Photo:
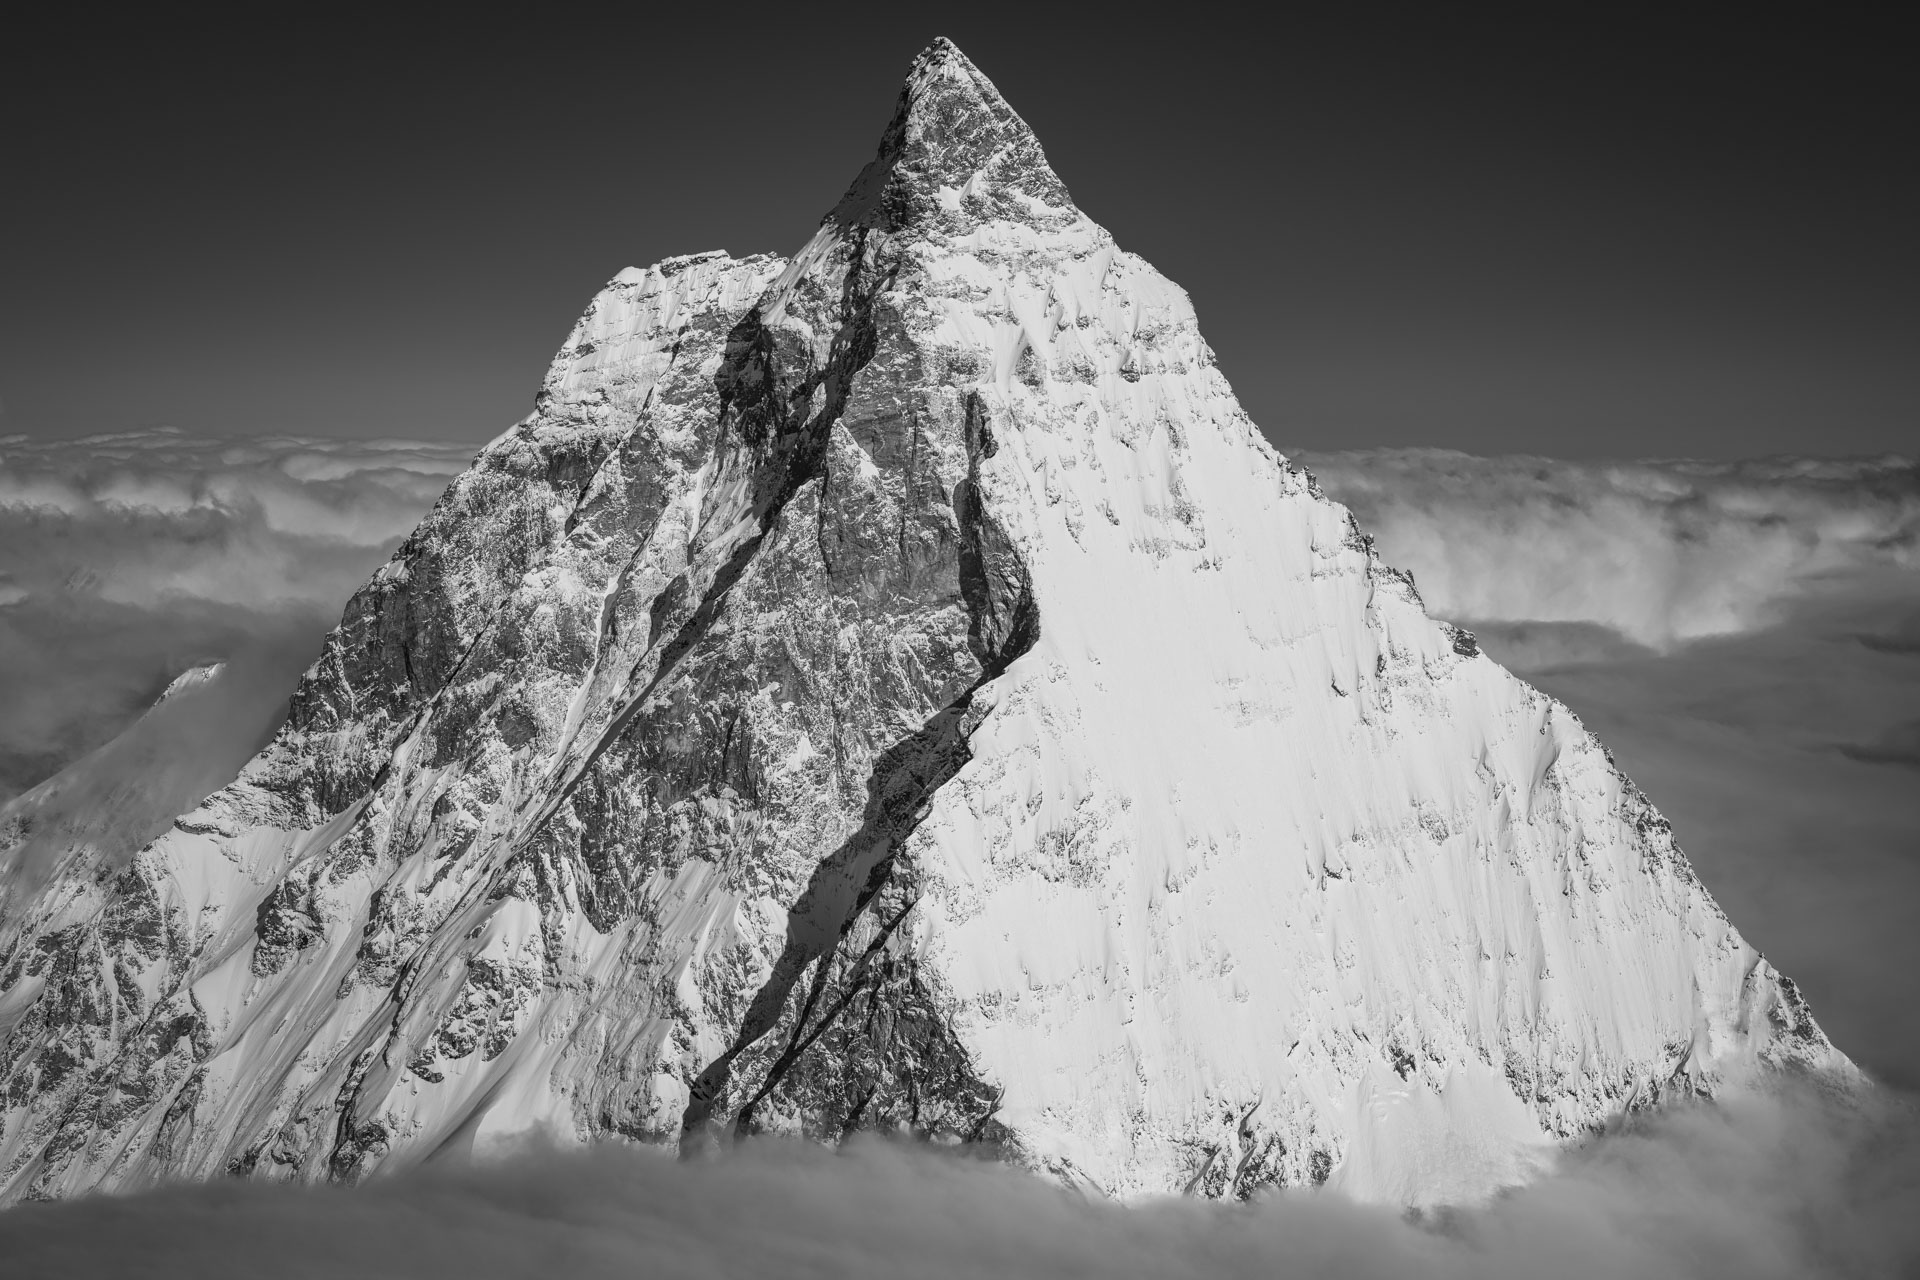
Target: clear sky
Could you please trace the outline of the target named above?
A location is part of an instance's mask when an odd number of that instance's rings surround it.
[[[1920,136],[1909,47],[1893,28],[1825,6],[1719,22],[1725,6],[1628,12],[1295,6],[1246,26],[1229,7],[1167,6],[654,5],[528,7],[512,22],[450,7],[419,17],[309,5],[249,18],[12,17],[0,89],[0,431],[64,436],[143,425],[484,440],[526,412],[546,361],[594,290],[620,267],[707,248],[792,252],[872,152],[911,56],[937,33],[952,36],[1031,122],[1081,207],[1188,289],[1241,399],[1277,443],[1311,449],[1416,444],[1581,456],[1911,451],[1920,437]]]

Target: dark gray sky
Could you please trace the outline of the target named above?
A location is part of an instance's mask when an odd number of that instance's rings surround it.
[[[1908,46],[1893,28],[1825,6],[1723,22],[1724,5],[1694,13],[1291,6],[1246,26],[1235,9],[1189,3],[1135,10],[1109,6],[523,6],[524,19],[277,5],[269,16],[201,18],[13,18],[1,67],[0,430],[59,436],[162,423],[211,432],[288,431],[482,440],[525,413],[546,361],[594,290],[619,267],[701,249],[793,251],[872,151],[910,57],[936,33],[953,36],[1033,124],[1080,205],[1194,294],[1204,329],[1248,408],[1278,443],[1315,449],[1410,444],[1576,456],[1881,452],[1920,440],[1920,138]]]

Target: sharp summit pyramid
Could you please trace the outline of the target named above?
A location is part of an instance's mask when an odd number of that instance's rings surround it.
[[[1346,511],[1264,442],[1220,376],[1185,295],[1074,207],[1032,133],[968,59],[942,40],[916,59],[878,155],[794,258],[695,255],[621,273],[595,298],[549,370],[532,415],[490,445],[347,608],[273,742],[229,785],[137,853],[76,843],[46,886],[15,894],[0,917],[0,1193],[51,1197],[184,1175],[344,1181],[532,1131],[701,1149],[766,1129],[828,1140],[871,1128],[994,1147],[1006,1158],[1112,1194],[1243,1195],[1262,1185],[1327,1183],[1404,1204],[1460,1199],[1527,1176],[1542,1153],[1635,1108],[1787,1063],[1851,1074],[1788,981],[1741,939],[1688,867],[1665,822],[1568,711],[1479,654],[1471,635],[1427,617],[1410,578],[1384,565]]]

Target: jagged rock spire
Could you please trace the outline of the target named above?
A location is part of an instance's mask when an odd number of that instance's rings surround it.
[[[956,223],[955,231],[985,215],[1028,220],[1052,214],[1077,215],[1067,190],[1049,164],[1037,137],[983,73],[949,40],[941,36],[915,58],[875,160],[865,168],[827,220],[845,227],[864,226],[890,232],[931,218]],[[941,191],[952,193],[943,204]]]

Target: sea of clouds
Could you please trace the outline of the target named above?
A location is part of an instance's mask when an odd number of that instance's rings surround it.
[[[1173,1200],[1122,1207],[1074,1194],[1003,1167],[899,1143],[860,1139],[838,1150],[761,1142],[691,1166],[648,1151],[613,1146],[573,1153],[529,1150],[484,1164],[432,1165],[352,1189],[271,1187],[233,1181],[55,1204],[30,1204],[0,1212],[0,1259],[32,1276],[135,1276],[174,1280],[267,1276],[384,1278],[631,1277],[925,1277],[931,1280],[1246,1278],[1557,1280],[1902,1276],[1920,1259],[1920,1151],[1912,1109],[1883,1101],[1849,1104],[1793,1086],[1657,1115],[1565,1154],[1554,1172],[1485,1205],[1418,1217],[1313,1191],[1276,1192],[1230,1207]]]
[[[1897,1275],[1920,1269],[1920,1127],[1896,1092],[1859,1108],[1791,1088],[1661,1116],[1567,1154],[1555,1175],[1482,1208],[1416,1220],[1303,1192],[1226,1210],[1179,1203],[1126,1210],[1080,1202],[1008,1172],[877,1143],[836,1154],[772,1147],[712,1166],[682,1167],[630,1151],[531,1154],[480,1168],[431,1167],[380,1183],[377,1195],[218,1185],[0,1212],[0,1255],[29,1274],[284,1275],[1447,1275]],[[1704,880],[1745,934],[1803,986],[1831,1037],[1883,1082],[1920,1090],[1920,933],[1911,923],[1920,888],[1920,473],[1911,460],[1590,463],[1402,449],[1301,458],[1417,583],[1432,612],[1476,629],[1487,652],[1573,707],[1668,815]],[[0,802],[67,768],[65,776],[0,810],[55,813],[63,797],[99,794],[85,775],[131,760],[191,760],[146,807],[178,812],[239,767],[283,713],[285,697],[346,600],[472,455],[472,446],[284,439],[220,441],[150,431],[55,444],[0,437]],[[181,670],[213,660],[227,668],[87,762],[80,759],[127,729]]]

